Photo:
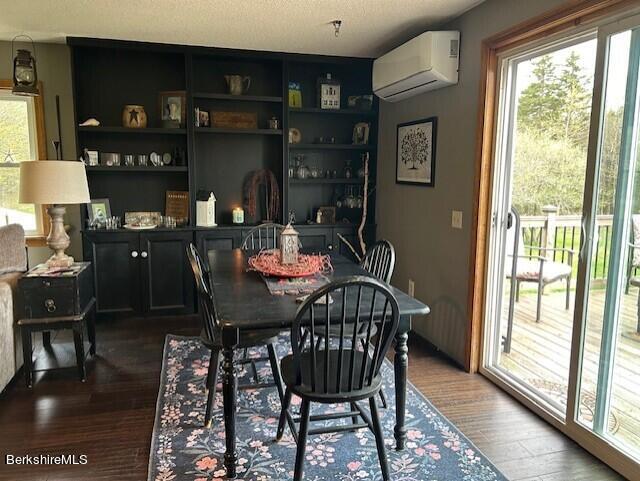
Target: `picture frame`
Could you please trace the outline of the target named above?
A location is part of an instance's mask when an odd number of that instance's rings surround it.
[[[90,203],[86,203],[87,209],[88,218],[91,224],[104,224],[107,218],[109,218],[112,216],[110,206],[110,202],[108,198],[100,198],[96,199],[91,199]]]
[[[208,111],[204,110],[199,110],[198,115],[199,115],[198,122],[199,127],[210,127],[210,116]]]
[[[85,148],[81,157],[86,166],[99,166],[99,152],[96,150],[90,150]]]
[[[355,145],[364,145],[368,144],[369,139],[370,123],[366,122],[359,122],[354,125],[352,139],[352,143]]]
[[[430,117],[397,125],[396,150],[396,184],[418,185],[428,187],[435,187],[435,167],[437,131],[437,117]]]
[[[186,126],[186,91],[161,91],[159,94],[159,108],[162,126],[166,128],[178,128]]]
[[[336,206],[322,206],[318,208],[316,219],[319,224],[336,224]]]

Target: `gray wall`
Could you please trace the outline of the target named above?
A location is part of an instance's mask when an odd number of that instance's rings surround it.
[[[473,207],[474,178],[481,43],[483,39],[563,4],[560,0],[488,0],[440,29],[460,30],[461,34],[460,75],[457,85],[417,96],[398,103],[381,102],[379,124],[379,154],[377,208],[378,236],[390,240],[397,248],[397,261],[393,284],[406,291],[409,279],[414,279],[416,296],[432,307],[432,315],[414,320],[414,330],[459,363],[464,365],[467,326],[470,321],[467,306],[470,249],[472,234],[470,225]],[[396,124],[431,116],[438,116],[435,188],[395,185]],[[463,214],[463,230],[451,228],[451,210],[461,210]]]
[[[45,120],[47,139],[47,151],[50,159],[55,159],[55,151],[50,141],[58,138],[58,131],[56,115],[55,96],[60,95],[62,137],[63,141],[63,149],[65,160],[77,159],[74,127],[70,51],[66,45],[54,44],[43,44],[37,43],[35,54],[38,76],[39,80],[43,83]],[[76,258],[81,260],[82,254],[81,237],[79,232],[80,218],[80,206],[68,206],[65,219],[66,223],[72,226],[71,237],[71,245],[67,252]],[[11,43],[0,41],[0,79],[12,79]],[[29,248],[29,261],[31,266],[46,259],[51,255],[47,247]],[[20,46],[31,49],[29,44],[20,44]]]

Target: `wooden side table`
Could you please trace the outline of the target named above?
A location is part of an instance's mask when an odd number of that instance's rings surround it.
[[[54,274],[45,270],[42,266],[37,266],[26,273],[19,281],[19,291],[22,299],[24,317],[18,321],[21,331],[23,347],[25,379],[28,387],[32,386],[33,369],[32,336],[33,332],[42,332],[44,345],[50,344],[50,331],[69,329],[73,331],[77,365],[80,378],[84,383],[86,379],[84,341],[85,324],[90,344],[90,354],[94,355],[96,351],[95,330],[95,300],[91,262],[75,263],[68,272]]]

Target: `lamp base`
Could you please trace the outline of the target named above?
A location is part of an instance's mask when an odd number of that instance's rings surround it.
[[[59,256],[56,254],[52,255],[45,263],[47,267],[52,268],[66,268],[71,267],[74,263],[74,258],[63,253],[63,255]]]
[[[54,205],[46,209],[51,219],[51,227],[50,232],[47,238],[47,245],[55,252],[45,263],[49,268],[58,267],[68,268],[74,263],[74,259],[70,256],[66,255],[64,251],[70,245],[70,239],[64,228],[64,215],[66,211],[66,207],[59,205]]]

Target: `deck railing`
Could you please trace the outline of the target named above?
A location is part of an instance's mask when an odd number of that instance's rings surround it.
[[[521,216],[521,237],[524,245],[529,247],[525,249],[525,255],[544,255],[544,247],[552,247],[570,249],[576,253],[573,258],[573,269],[577,271],[578,258],[577,254],[580,248],[581,227],[582,217],[578,215],[557,216],[555,207],[550,206],[543,208],[544,215],[536,216]],[[597,255],[592,259],[591,275],[592,279],[604,279],[607,274],[611,251],[611,239],[613,215],[599,215],[596,220],[597,224],[597,234],[596,249]],[[553,253],[549,251],[546,256],[554,261],[567,262],[568,252],[557,251]]]

